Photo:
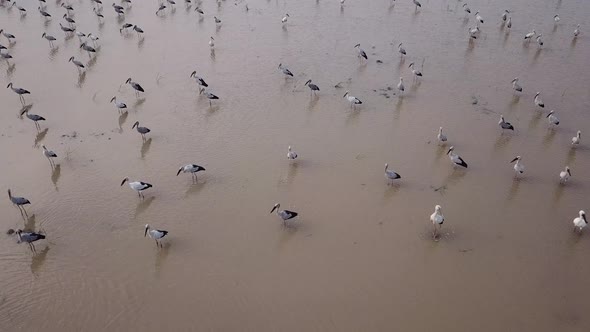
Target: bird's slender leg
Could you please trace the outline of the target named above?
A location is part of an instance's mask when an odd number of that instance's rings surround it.
[[[209,100],[210,106],[211,108],[212,105],[211,100]]]

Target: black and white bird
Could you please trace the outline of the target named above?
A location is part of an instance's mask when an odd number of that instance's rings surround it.
[[[506,22],[509,12],[510,14],[509,10],[504,10],[504,11],[501,16],[502,21],[505,22]]]
[[[475,14],[476,21],[477,21],[482,24],[484,23],[484,21],[481,15],[479,15],[479,11],[478,10]]]
[[[449,159],[454,165],[459,166],[466,168],[468,167],[467,163],[458,155],[454,152],[454,148],[452,145],[447,152]]]
[[[96,43],[99,39],[99,37],[94,35],[95,34],[89,33],[87,36],[87,38],[91,40],[96,47]]]
[[[40,124],[39,126],[38,121],[43,121],[47,120],[43,117],[36,114],[32,114],[28,112],[29,108],[25,108],[21,113],[21,117],[24,113],[25,114],[27,118],[28,118],[34,122],[37,129],[38,131],[40,128]]]
[[[7,47],[3,46],[5,45],[0,44],[0,51],[3,50],[7,50]]]
[[[290,17],[288,13],[282,18],[281,22],[284,23],[282,24],[287,23],[289,17]]]
[[[110,101],[112,104],[113,102],[116,107],[121,114],[122,111],[127,109],[127,105],[124,103],[117,100],[116,96],[113,96],[111,100]]]
[[[73,56],[69,58],[68,62],[71,62],[76,66],[78,70],[84,69],[85,67],[85,65],[81,62],[77,60],[76,61]]]
[[[211,47],[209,48],[214,48],[215,44],[215,41],[213,37],[214,36],[210,36],[210,41],[209,39],[208,45]]]
[[[152,131],[148,128],[139,126],[139,121],[136,121],[132,127],[131,129],[132,129],[136,128],[137,132],[141,134],[143,140],[145,140],[145,135]]]
[[[559,175],[560,179],[560,183],[565,184],[569,179],[572,175],[569,166],[565,166],[565,167],[564,171],[561,171]]]
[[[574,228],[574,232],[577,231],[581,233],[583,228],[588,224],[588,222],[585,215],[585,212],[582,210],[579,211],[579,216],[573,220]]]
[[[398,46],[398,52],[399,52],[401,56],[405,56],[407,53],[405,49],[402,45],[404,44],[402,43],[401,42]]]
[[[510,16],[508,19],[507,25],[506,25],[509,30],[512,26],[512,20]]]
[[[22,104],[24,105],[25,103],[24,95],[26,94],[30,94],[30,92],[28,90],[21,88],[14,87],[12,82],[10,82],[7,86],[7,88],[11,88],[12,91],[18,95]]]
[[[362,101],[355,97],[349,94],[349,90],[348,92],[347,90],[343,96],[343,98],[346,98],[350,104],[351,108],[353,108],[357,105],[362,104]]]
[[[61,3],[60,7],[61,7],[65,8],[68,14],[71,13],[69,12],[74,10],[74,8],[70,5],[68,5],[64,3]]]
[[[523,174],[525,169],[525,167],[521,160],[522,160],[522,157],[520,156],[516,156],[515,158],[510,161],[510,163],[512,163],[516,162],[513,167],[513,168],[515,172],[515,177],[519,177],[518,176]]]
[[[401,177],[399,174],[392,170],[388,169],[388,165],[386,162],[384,172],[385,178],[391,181],[389,184],[393,185],[394,181],[394,180],[402,178]]]
[[[149,237],[155,240],[157,247],[161,248],[163,247],[160,241],[160,240],[168,234],[168,231],[155,229],[152,229],[149,224],[145,225],[144,237],[147,237],[149,234]]]
[[[420,2],[416,0],[412,0],[415,6],[415,10],[419,9],[417,8],[420,7],[421,7],[421,3]]]
[[[443,224],[445,220],[444,216],[442,212],[442,209],[440,205],[436,205],[435,207],[435,211],[430,216],[430,220],[433,225],[433,238],[436,240],[438,236]]]
[[[468,28],[468,30],[470,38],[475,39],[477,39],[477,36],[480,30],[478,26],[474,27],[476,28]]]
[[[538,34],[540,35],[537,35],[536,40],[539,48],[543,46],[544,44],[543,40],[542,39],[542,34]]]
[[[196,7],[194,11],[197,11],[200,15],[204,15],[204,11],[199,7]]]
[[[134,190],[138,193],[138,197],[143,198],[143,191],[153,187],[151,184],[145,182],[139,181],[129,181],[129,177],[125,177],[122,181],[120,185],[121,186],[127,182],[128,182],[129,187]]]
[[[554,23],[557,24],[560,20],[560,18],[558,14],[556,14],[555,16],[554,14],[553,20],[554,18]]]
[[[303,85],[307,85],[310,89],[311,93],[314,94],[318,91],[320,91],[320,88],[315,84],[313,84],[311,79],[310,79]]]
[[[288,146],[287,159],[292,160],[294,160],[298,158],[298,154],[292,150],[291,146]]]
[[[578,130],[575,136],[571,139],[572,143],[571,142],[572,146],[574,146],[579,145],[581,141],[581,132],[582,131]]]
[[[16,233],[18,239],[17,243],[21,243],[24,242],[28,244],[32,252],[36,252],[36,249],[34,245],[34,242],[41,240],[46,238],[46,236],[42,234],[33,232],[23,232],[22,230],[18,229]]]
[[[104,15],[99,11],[95,8],[93,8],[93,11],[98,18],[100,22],[100,19],[104,19]]]
[[[353,46],[357,49],[358,55],[358,57],[361,58],[368,59],[368,57],[365,51],[360,47],[360,43]]]
[[[422,71],[417,70],[414,68],[415,66],[414,62],[413,62],[407,67],[411,68],[412,73],[417,77],[421,77],[423,76],[421,72]]]
[[[131,80],[133,79],[129,78],[128,78],[125,83],[128,84],[130,84],[135,91],[137,97],[138,95],[139,97],[139,92],[145,92],[141,85]]]
[[[162,4],[160,4],[158,10],[154,13],[157,15],[162,11],[166,9],[167,8],[166,5]]]
[[[193,71],[190,76],[195,78],[195,80],[199,87],[199,94],[201,94],[204,90],[205,88],[209,86],[202,77],[198,76],[196,73],[196,71]]]
[[[559,125],[560,122],[556,115],[555,115],[553,110],[551,111],[550,111],[546,117],[547,117],[550,127],[556,126]]]
[[[27,199],[26,198],[17,196],[13,196],[11,192],[11,189],[8,189],[8,195],[10,200],[14,205],[18,207],[20,211],[25,213],[26,215],[26,209],[25,211],[24,205],[28,205],[32,203]]]
[[[270,212],[272,214],[276,209],[276,214],[283,220],[283,224],[286,225],[287,221],[294,218],[298,216],[298,213],[296,212],[291,211],[287,210],[280,210],[280,203],[276,203]]]
[[[45,38],[49,43],[50,47],[53,47],[53,41],[54,41],[57,39],[53,36],[49,35],[45,33],[43,33],[42,36],[42,38]]]
[[[12,42],[13,39],[16,39],[16,37],[12,34],[4,31],[4,29],[0,29],[0,34],[1,34],[10,42],[8,43]]]
[[[524,38],[525,40],[529,41],[534,37],[536,33],[535,29],[532,30],[532,31],[526,34]]]
[[[292,77],[294,76],[292,72],[287,68],[282,65],[282,63],[280,63],[278,67],[278,68],[285,76],[285,78]]]
[[[500,115],[500,120],[498,123],[498,124],[503,131],[506,130],[510,130],[514,131],[514,128],[512,124],[508,122],[506,122],[503,116],[504,115]]]
[[[91,53],[96,53],[96,49],[89,45],[85,42],[84,42],[79,46],[88,53],[89,57],[91,57]]]
[[[212,93],[207,91],[204,91],[204,95],[209,99],[210,106],[212,106],[212,100],[216,100],[220,99],[219,97]]]
[[[172,0],[165,0],[173,7],[176,3],[176,2]]]
[[[127,23],[127,22],[123,24],[120,29],[120,32],[121,34],[124,29],[127,33],[127,29],[133,27],[133,24],[129,23]]]
[[[43,17],[47,19],[52,17],[51,16],[47,11],[46,11],[40,7],[38,7],[38,10]]]
[[[218,18],[215,16],[214,17],[215,23],[219,25],[220,24],[223,22]]]
[[[0,52],[0,57],[4,59],[5,59],[8,63],[10,58],[11,59],[14,57],[8,53],[4,53]]]
[[[138,37],[142,36],[144,34],[144,30],[139,27],[140,26],[135,25],[134,24],[133,29],[137,33]]]
[[[399,83],[397,84],[397,88],[401,95],[403,95],[403,94],[405,90],[405,86],[403,82],[403,77],[400,77]]]
[[[540,92],[537,92],[534,98],[534,104],[539,107],[542,108],[546,107],[545,106],[543,102],[540,97]]]
[[[523,89],[519,84],[519,79],[520,78],[516,77],[512,80],[512,86],[514,90],[518,92],[522,92],[523,90]]]
[[[62,31],[66,34],[72,34],[75,30],[75,28],[71,27],[67,27],[62,25],[61,22],[59,24]]]
[[[467,3],[464,3],[463,6],[462,5],[464,11],[469,14],[471,13],[471,9],[468,7]]]
[[[69,17],[67,13],[66,12],[63,16],[63,18],[71,25],[69,26],[74,26],[72,25],[76,24],[75,20],[70,17]]]
[[[124,15],[124,8],[121,6],[117,5],[114,3],[112,3],[112,6],[117,14],[120,15]]]
[[[580,24],[577,24],[576,28],[573,33],[574,37],[575,38],[579,36],[580,32]]]
[[[439,142],[439,144],[445,144],[443,143],[447,142],[447,136],[443,134],[443,127],[439,127],[439,130],[437,135],[437,139]]]
[[[16,6],[19,11],[21,16],[22,16],[26,15],[27,11],[25,8],[17,4],[16,1],[13,1],[13,5],[12,3],[11,8],[12,6]]]
[[[203,167],[195,164],[188,164],[179,168],[176,175],[178,176],[181,172],[184,173],[190,173],[194,181],[197,181],[197,172],[207,170]]]
[[[43,156],[45,156],[49,161],[51,166],[55,166],[55,162],[53,160],[53,158],[57,158],[58,157],[56,153],[54,151],[50,150],[47,149],[45,145],[42,145],[43,152],[42,150]]]

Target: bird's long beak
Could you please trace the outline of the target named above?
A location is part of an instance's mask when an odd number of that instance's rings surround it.
[[[343,97],[343,98],[346,97],[347,93],[348,94],[348,92],[344,94]]]
[[[452,150],[453,149],[449,149],[446,154],[448,155]]]
[[[147,237],[147,233],[149,228],[147,227],[146,226],[144,233],[144,237]]]
[[[582,214],[582,217],[587,224],[587,222],[585,214]]]
[[[121,187],[127,180],[127,178],[123,179],[123,180],[120,185]]]
[[[278,206],[274,206],[270,212],[270,213],[274,212],[277,207]]]
[[[570,176],[572,176],[571,171],[568,169],[567,171]]]
[[[176,175],[178,176],[181,172],[182,170],[182,166],[178,171]]]
[[[553,114],[551,113],[550,113],[545,117],[547,118],[551,115]]]
[[[514,158],[514,159],[509,162],[511,163],[515,162],[515,161],[519,158]]]

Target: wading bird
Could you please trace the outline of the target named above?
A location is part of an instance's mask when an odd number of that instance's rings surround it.
[[[44,235],[39,233],[31,232],[23,232],[22,230],[18,229],[16,232],[18,239],[17,243],[21,243],[24,242],[28,244],[30,249],[32,252],[36,252],[36,249],[33,243],[39,240],[45,239],[47,237]]]
[[[437,239],[439,235],[440,229],[441,229],[445,219],[440,205],[436,205],[434,213],[430,215],[430,221],[432,222],[433,226],[433,239]]]
[[[287,159],[292,160],[294,160],[298,158],[298,156],[296,152],[292,151],[292,150],[291,146],[288,146]]]
[[[29,112],[29,108],[25,108],[21,113],[21,117],[24,113],[26,116],[26,117],[33,121],[34,121],[35,125],[38,131],[40,128],[40,124],[39,126],[38,121],[43,121],[47,120],[43,117],[36,114],[30,114]]]
[[[517,77],[513,79],[511,83],[514,90],[518,92],[522,92],[523,91],[522,87],[518,84],[519,78]]]
[[[368,59],[368,57],[365,51],[360,47],[360,43],[354,46],[357,50],[359,59],[361,58]]]
[[[403,77],[400,77],[399,83],[397,84],[397,88],[401,95],[403,95],[404,91],[405,91],[405,87],[403,81]]]
[[[481,15],[479,15],[479,11],[478,10],[475,14],[476,21],[477,21],[482,24],[484,23],[484,21]]]
[[[512,163],[516,162],[513,167],[513,168],[515,172],[515,177],[517,177],[522,174],[524,173],[525,167],[521,161],[521,156],[516,156],[515,158],[510,161],[510,163]]]
[[[554,115],[554,110],[550,111],[548,115],[546,116],[548,120],[549,124],[550,128],[551,127],[559,125],[560,122],[556,115]]]
[[[207,91],[204,91],[204,95],[209,99],[210,107],[212,106],[212,100],[218,100],[219,98],[219,97],[212,93]]]
[[[502,21],[505,22],[506,22],[507,18],[508,13],[509,15],[509,10],[504,10],[504,11],[501,16]]]
[[[579,232],[581,233],[583,228],[588,224],[585,214],[586,213],[582,210],[580,210],[579,213],[579,217],[578,217],[573,220],[574,228],[574,232],[578,231]]]
[[[439,130],[437,136],[437,141],[438,139],[439,143],[444,144],[446,141],[447,143],[447,136],[443,134],[443,127],[439,127]]]
[[[467,163],[458,155],[454,152],[454,148],[452,145],[447,152],[447,154],[450,160],[454,165],[459,166],[466,168],[468,167]]]
[[[197,177],[197,172],[207,170],[203,167],[195,164],[188,164],[183,166],[178,169],[177,176],[182,172],[183,173],[190,173],[192,177],[195,182],[198,180]]]
[[[141,28],[136,25],[135,26],[134,24],[133,29],[137,33],[138,37],[142,36],[144,32]]]
[[[120,185],[121,186],[127,182],[128,182],[129,187],[134,190],[138,193],[138,197],[143,198],[144,198],[143,193],[141,193],[145,190],[154,187],[150,184],[145,182],[139,181],[129,181],[129,177],[125,177],[122,181]]]
[[[561,171],[559,175],[560,179],[560,183],[565,184],[569,179],[572,175],[569,166],[565,166],[565,167],[564,171]]]
[[[580,32],[580,24],[577,24],[577,26],[573,33],[574,37],[575,38],[579,36]]]
[[[545,106],[543,102],[540,97],[540,92],[537,92],[534,98],[534,101],[535,105],[541,108],[544,108]]]
[[[350,104],[351,108],[353,108],[357,105],[362,104],[362,101],[355,97],[349,94],[349,90],[348,92],[347,90],[343,97],[344,98],[346,98]]]
[[[45,145],[42,145],[43,152],[42,150],[43,155],[47,158],[50,163],[51,166],[55,166],[55,162],[51,159],[53,158],[57,158],[57,154],[53,151],[47,149]]]
[[[71,27],[67,27],[62,25],[61,22],[59,24],[62,31],[66,34],[70,34],[74,32],[75,30],[75,28]]]
[[[402,45],[404,44],[402,43],[401,42],[398,46],[398,52],[399,52],[401,56],[405,56],[407,53],[405,49]]]
[[[413,62],[407,67],[411,68],[412,73],[417,77],[421,77],[423,76],[421,72],[421,71],[415,69],[414,66],[414,62]]]
[[[30,92],[28,90],[21,88],[14,87],[12,82],[10,82],[7,86],[7,88],[11,88],[11,89],[14,93],[18,94],[21,102],[24,106],[25,102],[24,95],[26,94],[30,94]]]
[[[500,122],[499,120],[498,124],[504,132],[504,130],[513,130],[514,132],[514,128],[511,123],[505,121],[505,120],[502,114],[500,117]]]
[[[53,41],[57,40],[56,39],[54,36],[48,35],[45,33],[43,33],[42,36],[42,38],[45,38],[49,43],[50,47],[53,47]]]
[[[202,77],[196,75],[196,71],[193,71],[190,76],[195,78],[195,80],[199,87],[199,94],[201,94],[205,89],[208,85]]]
[[[210,41],[209,39],[208,45],[211,47],[209,48],[214,48],[215,44],[213,36],[210,36]]]
[[[283,220],[283,224],[286,225],[287,221],[294,218],[298,216],[298,213],[296,212],[291,211],[287,210],[280,210],[280,203],[276,203],[270,212],[272,214],[276,209],[276,214]]]
[[[89,57],[91,57],[91,53],[96,53],[96,50],[92,47],[86,44],[88,43],[84,42],[79,46],[88,53]]]
[[[139,92],[145,92],[141,85],[131,80],[133,79],[129,78],[128,78],[125,83],[128,84],[130,84],[135,91],[137,97],[138,95],[139,97]]]
[[[14,205],[18,207],[21,212],[24,212],[25,216],[27,214],[25,209],[24,206],[24,205],[31,204],[29,200],[23,197],[13,196],[12,197],[11,190],[12,189],[8,189],[8,195],[10,200]]]
[[[388,169],[388,165],[386,162],[384,172],[385,178],[391,181],[389,184],[393,185],[394,181],[394,180],[399,179],[402,177],[397,173],[395,171],[391,170]]]
[[[289,17],[290,17],[288,13],[282,18],[281,22],[282,20],[282,23],[286,23],[287,22]]]
[[[320,91],[320,89],[317,85],[313,84],[311,79],[310,79],[303,85],[307,85],[310,89],[311,93],[314,94],[318,91]]]
[[[110,101],[111,103],[115,103],[114,104],[117,108],[120,113],[127,108],[127,105],[125,103],[118,101],[117,100],[115,95]]]
[[[80,72],[80,70],[85,68],[85,65],[81,62],[77,60],[76,61],[73,56],[69,58],[68,62],[72,62],[77,68]]]
[[[159,240],[166,236],[168,233],[168,231],[155,229],[151,229],[150,225],[146,223],[145,228],[144,237],[148,236],[149,233],[149,237],[155,240],[157,247],[161,248],[163,247]]]
[[[471,13],[471,9],[468,7],[467,3],[464,3],[463,6],[462,5],[464,11],[469,14]]]
[[[131,129],[132,129],[136,128],[137,132],[141,134],[143,140],[145,140],[145,134],[146,134],[152,131],[149,128],[145,127],[143,127],[139,126],[139,121],[136,121],[132,127]]]
[[[581,132],[582,131],[578,130],[575,136],[571,139],[572,143],[571,142],[572,146],[574,146],[579,145],[581,141]]]
[[[534,35],[535,37],[536,32],[534,28],[533,30],[525,35],[524,39],[529,41],[531,40]]]
[[[38,10],[43,17],[47,19],[50,18],[51,18],[51,16],[48,12],[44,10],[40,7],[38,7]]]
[[[294,76],[292,72],[287,68],[282,65],[282,63],[280,63],[278,67],[278,68],[285,76],[285,78],[292,77]]]
[[[10,44],[14,38],[15,39],[17,38],[12,34],[4,31],[4,29],[0,29],[0,34],[2,34],[7,39]]]

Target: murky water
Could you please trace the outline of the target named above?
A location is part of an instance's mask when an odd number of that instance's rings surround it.
[[[585,134],[590,132],[589,1],[471,1],[469,6],[485,18],[479,38],[469,43],[467,29],[474,26],[474,16],[465,17],[460,0],[426,1],[417,13],[409,0],[346,1],[263,1],[227,2],[204,1],[204,19],[181,3],[156,17],[157,1],[136,2],[120,20],[105,1],[103,25],[95,18],[90,1],[73,1],[78,30],[100,36],[97,55],[89,60],[75,36],[66,40],[58,25],[65,10],[49,0],[46,8],[54,17],[46,22],[37,11],[38,1],[18,1],[29,13],[21,18],[16,8],[0,7],[0,27],[18,37],[9,47],[13,61],[0,63],[1,80],[32,91],[25,97],[31,113],[46,117],[38,133],[30,119],[18,117],[22,106],[11,89],[0,89],[1,186],[32,201],[24,220],[7,199],[0,200],[0,229],[23,228],[45,231],[49,240],[38,242],[36,255],[5,234],[0,242],[0,331],[160,331],[164,330],[267,331],[588,331],[590,233],[573,235],[571,222],[579,209],[589,209],[590,149]],[[454,170],[436,140],[438,126],[443,126],[450,142],[469,164],[467,171]],[[270,211],[275,202],[300,213],[299,221],[286,230]],[[435,204],[442,205],[446,220],[440,241],[432,241],[429,217]],[[189,75],[195,69],[221,99],[210,107]],[[142,235],[145,223],[170,231],[161,250]],[[125,176],[154,184],[143,200],[120,182]],[[189,175],[174,176],[179,166],[194,162],[207,168],[193,185]],[[390,187],[382,175],[385,162],[403,176],[398,185]],[[533,29],[544,34],[545,47],[523,43],[523,35]],[[521,154],[527,172],[515,182],[510,159]],[[57,166],[53,171],[41,152],[42,143],[57,152]],[[135,23],[145,30],[145,37],[118,31],[123,22]],[[556,130],[548,130],[545,114],[553,108],[562,122]],[[501,134],[497,124],[500,113],[517,128],[514,133]],[[145,143],[131,127],[136,120],[152,130]],[[558,174],[568,164],[574,176],[566,186],[558,186]],[[513,29],[509,32],[499,22],[504,8],[512,10]],[[147,90],[139,100],[125,81],[130,76]],[[346,90],[364,102],[357,110],[351,110],[343,95]],[[114,95],[130,107],[121,117],[110,100]],[[407,65],[414,61],[425,77],[414,82]],[[88,65],[81,76],[68,60],[72,55]],[[546,111],[536,111],[532,97],[541,90]],[[370,60],[360,63],[353,46],[360,42]],[[395,88],[400,75],[405,77],[406,94],[399,99]],[[518,76],[525,91],[514,95],[509,81]],[[583,144],[573,151],[569,142],[579,128]],[[309,78],[322,89],[314,98],[304,83]],[[296,75],[287,81],[277,69],[281,62]],[[288,144],[301,156],[291,164],[285,157]],[[52,50],[41,35],[44,31],[58,38]],[[409,55],[401,61],[396,46],[402,41]],[[575,24],[581,24],[582,35],[572,41]],[[210,36],[215,38],[214,54],[207,44]],[[280,22],[285,12],[291,15],[285,27]],[[223,20],[216,29],[213,15]],[[554,14],[562,19],[554,26]]]

